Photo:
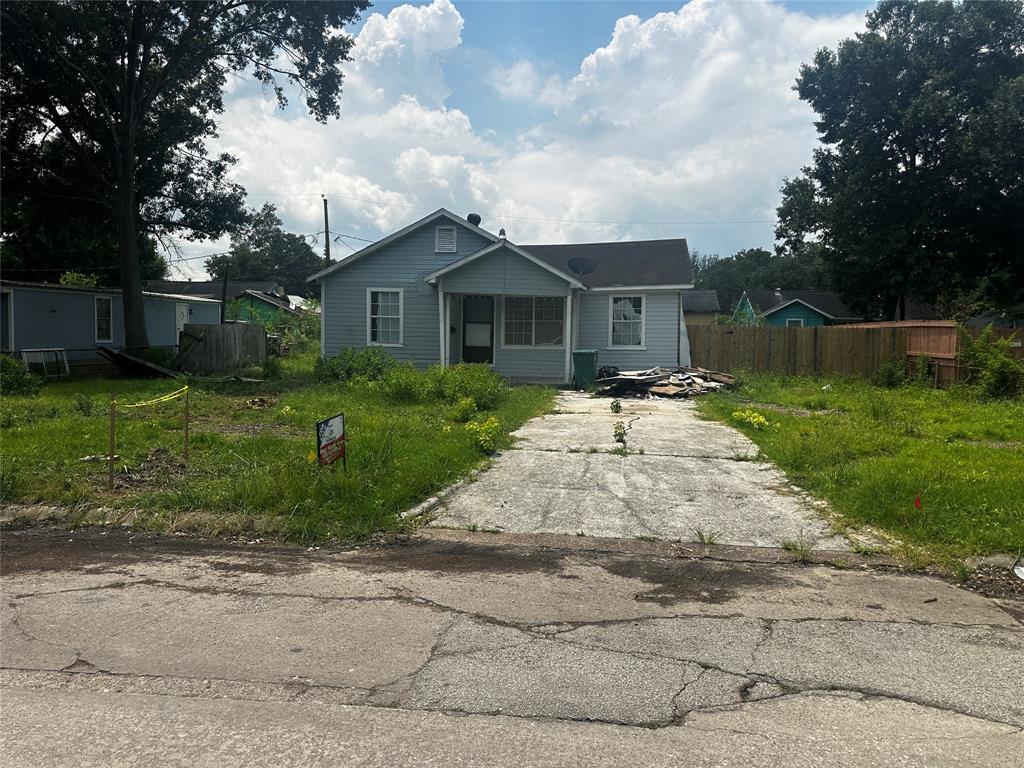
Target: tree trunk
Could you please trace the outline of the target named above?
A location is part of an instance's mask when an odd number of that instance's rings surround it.
[[[119,257],[122,279],[123,311],[125,338],[125,346],[131,351],[138,351],[149,347],[145,318],[139,251],[139,242],[137,222],[138,212],[133,180],[130,176],[118,180],[115,207],[118,235]]]

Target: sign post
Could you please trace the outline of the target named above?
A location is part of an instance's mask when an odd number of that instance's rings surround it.
[[[108,491],[113,491],[114,487],[114,458],[116,443],[116,393],[112,392],[110,406],[109,442],[108,447]]]
[[[317,436],[317,456],[322,467],[331,464],[340,458],[343,463],[343,468],[347,471],[345,417],[342,413],[328,419],[318,422],[316,426]]]

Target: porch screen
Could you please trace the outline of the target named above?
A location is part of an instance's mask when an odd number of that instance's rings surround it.
[[[565,297],[515,297],[509,296],[504,299],[504,346],[559,346],[563,345],[565,316]]]

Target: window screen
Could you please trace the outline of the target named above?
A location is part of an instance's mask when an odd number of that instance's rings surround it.
[[[642,296],[614,296],[612,300],[611,317],[611,346],[642,346],[643,338],[643,309],[644,301]]]
[[[97,342],[112,342],[112,301],[110,297],[95,297],[95,315],[96,319],[95,338]]]

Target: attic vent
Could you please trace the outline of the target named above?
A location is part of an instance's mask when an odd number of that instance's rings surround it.
[[[455,253],[457,250],[456,235],[456,226],[438,226],[435,230],[435,253]]]

